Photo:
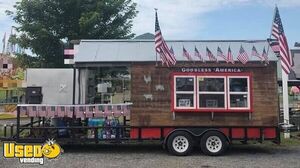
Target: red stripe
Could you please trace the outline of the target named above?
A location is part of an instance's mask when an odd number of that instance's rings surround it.
[[[272,32],[276,34],[279,34],[279,32],[278,28],[273,27]]]
[[[289,54],[286,47],[286,42],[284,38],[285,37],[280,36],[280,54],[282,58],[283,59],[285,64],[286,64],[288,68],[291,68],[290,60],[289,58]]]
[[[164,51],[168,54],[166,55],[169,61],[170,60],[173,64],[174,60],[176,63],[176,60],[173,55],[170,51],[168,47],[165,42],[166,41],[164,41],[162,46]]]
[[[73,49],[65,49],[64,51],[64,55],[75,55],[75,50]]]
[[[287,65],[283,63],[281,59],[281,66],[290,71],[290,68],[286,66]]]
[[[289,65],[287,61],[284,57],[281,57],[281,62],[282,60],[284,64],[288,67],[289,67]]]
[[[284,73],[289,74],[291,72],[287,69],[285,69],[282,65],[282,69],[286,72]]]
[[[244,53],[242,53],[237,57],[239,61],[240,60],[243,64],[246,64],[248,61],[248,56]]]
[[[170,63],[171,64],[175,65],[176,63],[176,59],[174,55],[175,54],[172,54],[169,48],[165,42],[161,32],[162,31],[158,30],[156,31],[155,32],[155,49],[156,51],[160,56],[162,63],[162,64],[166,64],[169,68]],[[155,21],[158,22],[158,20]]]
[[[165,56],[167,61],[172,63],[173,64],[177,63],[176,62],[176,59],[175,58],[170,52],[165,42],[163,40],[162,47],[162,52],[163,52]]]
[[[155,34],[155,38],[157,36],[161,36],[161,31],[156,31]]]
[[[280,34],[278,26],[275,22],[273,22],[272,33],[273,36],[278,40],[279,44],[278,46],[272,46],[273,52],[278,51],[276,48],[279,48],[279,53],[281,58],[281,66],[283,71],[288,74],[290,71],[292,64],[292,58],[290,57],[288,45],[286,37],[284,33],[283,32]],[[267,55],[265,59],[267,60]]]

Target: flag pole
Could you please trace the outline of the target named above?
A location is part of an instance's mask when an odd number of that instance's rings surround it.
[[[157,53],[156,51],[156,68],[158,66]]]
[[[156,68],[158,65],[157,54],[157,50],[156,53]],[[155,12],[156,15],[158,9],[156,8],[154,8]],[[156,18],[155,17],[155,19],[156,19]]]
[[[271,24],[271,28],[269,38],[269,40],[271,40],[273,25],[273,24],[275,17],[276,9],[277,5],[275,3],[274,13],[273,14],[273,18]],[[267,54],[268,56],[270,45],[270,43],[268,41],[267,39],[267,41],[269,44],[267,48]]]
[[[288,84],[288,75],[281,67],[282,83],[282,88],[283,106],[283,122],[285,126],[289,126],[289,105]],[[290,138],[290,134],[288,130],[286,128],[284,131],[284,137],[285,139],[289,139]],[[274,14],[274,15],[271,28],[270,38],[271,40],[273,24],[275,17],[276,13],[277,5],[275,5]],[[280,59],[281,62],[281,55],[276,54]],[[269,49],[269,44],[268,46],[268,51]]]
[[[4,55],[5,51],[6,43],[6,31],[2,40],[3,44],[2,54]]]
[[[289,102],[288,97],[289,99],[288,90],[288,74],[282,70],[282,86],[283,102],[283,121],[284,119],[283,123],[287,126],[289,125]],[[290,134],[287,129],[286,131],[285,129],[284,134],[284,138],[290,138]]]
[[[290,124],[289,121],[289,103],[288,86],[288,75],[283,69],[283,67],[281,71],[282,75],[282,88],[283,92],[282,90],[283,98],[283,121],[284,119],[283,123],[287,126]],[[286,130],[288,129],[284,130],[284,137],[285,139],[289,139],[290,138],[290,134],[288,130]],[[280,60],[281,62],[281,56],[279,53]],[[277,5],[276,4],[275,11],[277,7]],[[275,18],[275,13],[274,16]]]

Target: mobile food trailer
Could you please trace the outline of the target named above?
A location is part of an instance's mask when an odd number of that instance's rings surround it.
[[[245,41],[241,40],[221,41],[167,41],[167,44],[173,48],[177,59],[176,65],[168,67],[162,65],[155,53],[153,40],[81,40],[77,47],[78,51],[75,55],[74,74],[74,105],[48,105],[44,104],[38,105],[27,104],[18,106],[17,119],[17,132],[12,138],[18,142],[40,142],[53,137],[60,143],[94,143],[156,140],[162,142],[163,146],[171,153],[177,155],[188,155],[194,146],[200,146],[202,151],[208,155],[221,155],[234,140],[241,141],[245,143],[249,140],[256,140],[260,142],[267,140],[279,143],[280,139],[278,124],[279,106],[277,80],[277,57],[269,48],[267,40]],[[218,61],[210,61],[206,54],[208,48],[217,58],[217,47],[226,52],[230,46],[233,62],[227,62],[218,57]],[[182,55],[182,46],[188,51],[194,51],[196,46],[204,61],[196,57],[188,61]],[[264,48],[267,52],[268,60],[262,61],[260,57],[251,56],[253,45],[261,54]],[[242,45],[250,60],[244,64],[237,60]],[[20,115],[28,115],[31,119],[31,123],[24,125],[20,125]]]

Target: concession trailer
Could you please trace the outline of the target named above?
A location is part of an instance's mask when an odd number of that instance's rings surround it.
[[[194,147],[199,146],[206,155],[222,155],[233,141],[239,141],[246,143],[250,140],[261,142],[268,140],[280,144],[280,134],[278,125],[279,115],[279,104],[277,78],[277,57],[270,48],[267,40],[261,40],[185,41],[166,41],[168,46],[172,48],[177,60],[176,64],[171,66],[162,65],[159,56],[155,53],[153,40],[82,40],[73,47],[76,48],[74,55],[73,94],[73,104],[18,104],[16,132],[11,128],[12,137],[6,137],[6,140],[14,140],[18,142],[43,142],[48,139],[54,138],[58,143],[71,144],[114,142],[114,143],[154,141],[160,141],[165,149],[176,155],[188,155]],[[20,117],[25,115],[30,118],[30,122],[26,124],[20,124]],[[190,52],[191,60],[183,56],[183,46],[186,53]],[[238,57],[243,54],[249,59],[241,61]],[[9,135],[9,126],[5,126],[5,135]],[[257,53],[263,53],[262,56],[254,53],[253,47]],[[212,61],[211,56],[217,58]],[[231,60],[225,59],[229,56]]]

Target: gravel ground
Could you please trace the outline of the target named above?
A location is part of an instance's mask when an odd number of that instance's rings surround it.
[[[59,158],[52,160],[45,159],[45,162],[43,166],[33,165],[21,165],[17,159],[4,159],[2,156],[0,160],[0,168],[13,167],[72,167],[76,168],[91,167],[104,167],[117,168],[121,167],[138,168],[152,168],[161,167],[165,168],[188,167],[199,167],[203,168],[224,167],[228,168],[235,167],[240,168],[261,167],[265,168],[270,167],[279,168],[300,167],[300,146],[294,147],[288,147],[269,145],[270,146],[260,145],[233,145],[225,155],[226,156],[212,157],[203,155],[199,150],[195,150],[190,156],[183,157],[171,156],[162,149],[160,145],[154,144],[149,144],[145,145],[109,145],[87,146],[63,146],[64,152]],[[1,156],[3,152],[1,148]]]
[[[12,123],[16,125],[17,124],[16,120],[17,121],[16,119],[1,119],[0,122],[0,126],[3,126],[4,124],[9,125],[13,124]],[[22,124],[26,124],[30,123],[30,119],[26,118],[22,118],[20,121],[21,126]]]
[[[25,167],[53,167],[57,168],[64,167],[72,167],[76,168],[91,167],[104,167],[117,168],[121,167],[136,168],[155,168],[159,167],[166,168],[189,167],[212,168],[233,168],[250,168],[255,167],[260,168],[266,168],[270,167],[279,168],[289,168],[291,167],[300,168],[300,146],[288,147],[272,145],[233,145],[224,156],[214,157],[206,156],[201,153],[199,149],[195,149],[190,156],[180,157],[170,155],[161,148],[161,145],[153,144],[131,145],[133,144],[121,145],[107,144],[109,145],[71,146],[63,146],[64,153],[56,159],[52,160],[45,159],[45,162],[43,166],[35,165],[25,165],[19,163],[18,159],[7,159],[3,158],[3,153],[2,144],[0,147],[0,168]],[[0,125],[9,124],[15,120],[1,120]],[[23,120],[22,123],[27,123],[29,120]]]

